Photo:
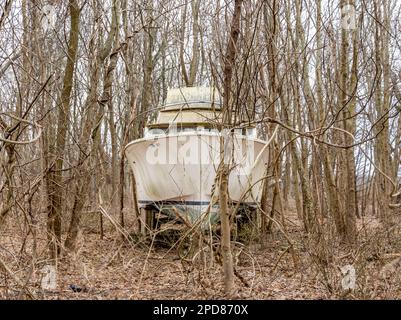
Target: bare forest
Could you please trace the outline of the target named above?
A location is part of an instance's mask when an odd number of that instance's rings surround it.
[[[397,0],[134,0],[31,0],[0,0],[0,299],[401,299],[401,2]],[[125,152],[127,144],[145,136],[147,124],[155,122],[170,88],[215,87],[221,97],[221,116],[212,124],[219,130],[255,127],[259,141],[269,141],[260,192],[252,221],[243,226],[235,218],[240,210],[240,202],[230,201],[231,166],[222,162],[216,172],[208,214],[216,207],[219,221],[209,233],[174,210],[178,223],[165,223],[151,229],[143,218],[137,188],[141,181],[131,168]]]

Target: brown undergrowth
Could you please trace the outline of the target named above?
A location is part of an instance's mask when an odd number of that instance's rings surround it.
[[[33,238],[32,231],[9,222],[0,231],[0,257],[7,269],[0,268],[0,299],[28,298],[28,291],[35,299],[224,299],[221,266],[214,260],[209,258],[211,252],[198,250],[194,258],[182,260],[178,257],[177,252],[153,243],[139,240],[123,241],[116,231],[110,226],[102,240],[95,228],[85,228],[82,233],[76,251],[62,257],[57,264],[57,287],[45,291],[41,286],[44,266],[49,264],[46,249],[46,235],[39,232]],[[289,250],[287,238],[276,228],[259,243],[251,243],[245,247],[245,261],[237,261],[236,293],[234,297],[240,299],[369,299],[400,298],[401,244],[399,221],[395,218],[384,226],[375,217],[365,216],[359,220],[359,239],[357,247],[349,248],[329,236],[332,229],[328,221],[321,241],[313,247],[296,216],[292,214],[286,218],[287,237],[293,242],[293,255]],[[355,290],[343,290],[341,283],[344,277],[341,269],[348,265],[355,269]],[[37,230],[43,230],[38,224]]]

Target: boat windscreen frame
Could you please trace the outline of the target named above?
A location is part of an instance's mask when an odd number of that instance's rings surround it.
[[[145,127],[144,137],[152,137],[160,135],[176,134],[185,133],[203,132],[212,133],[217,133],[221,132],[214,126],[209,124],[201,123],[194,123],[192,124],[188,123],[183,124],[179,124],[175,126],[175,130],[169,131],[171,126],[167,124],[161,124],[157,126],[155,125]],[[243,128],[234,129],[237,135],[244,136],[250,138],[257,138],[256,129],[255,127],[247,127]]]

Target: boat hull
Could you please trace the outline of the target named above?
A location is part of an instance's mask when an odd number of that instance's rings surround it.
[[[222,160],[229,165],[230,170],[229,179],[229,196],[232,201],[253,204],[260,201],[264,173],[267,160],[267,154],[266,142],[240,135],[236,135],[224,139],[224,159],[221,159],[222,149],[220,145],[221,137],[219,133],[211,133],[205,132],[183,133],[144,138],[133,141],[126,146],[125,154],[134,173],[137,185],[137,196],[140,204],[155,202],[181,202],[203,206],[212,200],[216,173]]]

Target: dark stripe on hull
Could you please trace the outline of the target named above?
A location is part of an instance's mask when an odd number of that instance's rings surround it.
[[[194,206],[209,205],[210,201],[179,201],[175,200],[174,202],[173,200],[161,201],[141,200],[137,201],[141,204],[148,205],[187,205]],[[255,206],[258,204],[254,202],[244,202],[243,204],[246,205]]]

